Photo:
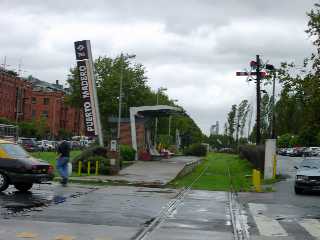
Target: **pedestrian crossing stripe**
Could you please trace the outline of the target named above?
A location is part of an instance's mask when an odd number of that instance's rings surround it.
[[[265,204],[249,203],[249,208],[253,218],[259,231],[260,235],[270,237],[284,237],[288,236],[288,234],[278,221],[272,218],[265,215],[267,211],[267,207]],[[307,232],[312,236],[320,240],[320,221],[316,219],[304,219],[300,221],[297,221],[297,225],[298,224],[304,228],[306,232]]]
[[[310,233],[313,237],[318,238],[320,239],[320,224],[319,220],[315,219],[305,219],[301,221],[299,221],[299,223],[306,231]]]
[[[255,221],[260,234],[264,236],[273,237],[284,237],[288,236],[288,234],[284,228],[282,227],[278,221],[269,217],[264,215],[263,212],[264,214],[267,210],[267,206],[263,204],[249,203],[249,208],[253,217]]]

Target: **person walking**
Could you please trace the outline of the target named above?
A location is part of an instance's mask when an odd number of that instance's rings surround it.
[[[65,140],[63,140],[59,145],[57,149],[57,151],[59,155],[56,166],[59,173],[62,179],[61,182],[62,186],[66,186],[68,182],[68,164],[70,156],[70,144]]]

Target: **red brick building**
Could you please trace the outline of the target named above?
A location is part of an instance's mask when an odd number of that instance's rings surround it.
[[[1,69],[0,70],[0,116],[8,119],[12,121],[27,121],[31,119],[31,102],[32,88],[30,84],[26,81],[20,78],[8,73]]]
[[[84,127],[82,113],[77,109],[67,106],[64,101],[65,93],[61,85],[59,85],[58,81],[54,84],[47,83],[34,78],[28,80],[20,78],[1,69],[0,70],[0,117],[6,118],[12,121],[20,122],[21,121],[31,121],[33,120],[38,121],[43,117],[45,118],[50,132],[50,137],[57,137],[60,129],[64,129],[76,135],[80,135],[83,131]]]

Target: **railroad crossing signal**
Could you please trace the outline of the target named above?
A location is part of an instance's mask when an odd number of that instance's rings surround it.
[[[246,72],[236,72],[236,76],[257,76],[257,72],[250,72],[252,73]],[[262,77],[262,78],[267,76],[267,73],[265,72],[260,72],[260,77]]]

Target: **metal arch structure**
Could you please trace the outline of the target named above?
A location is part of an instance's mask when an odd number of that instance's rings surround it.
[[[136,127],[136,123],[135,120],[136,116],[168,116],[176,114],[183,114],[184,110],[181,108],[172,106],[164,105],[156,105],[152,106],[146,106],[134,107],[130,107],[130,118],[131,136],[132,146],[136,152],[136,161],[138,156],[137,153],[138,148],[137,147]]]

